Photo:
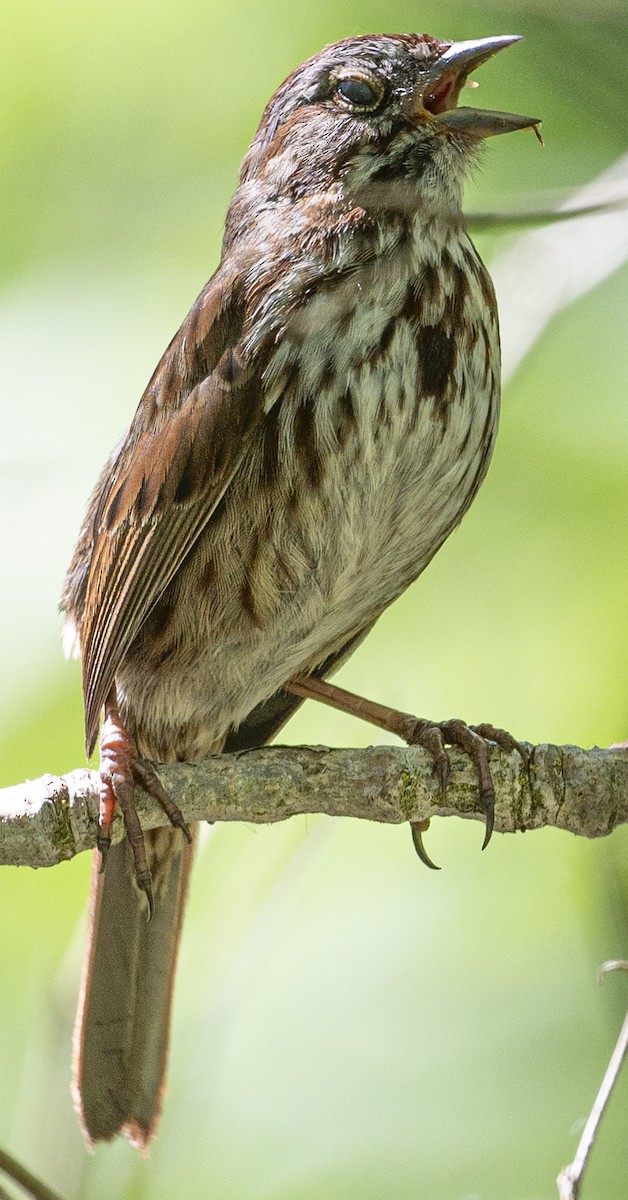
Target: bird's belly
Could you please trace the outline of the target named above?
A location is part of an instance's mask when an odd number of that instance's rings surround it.
[[[390,369],[376,387],[364,381],[352,413],[339,414],[335,401],[322,395],[309,423],[285,406],[283,414],[253,445],[217,511],[138,637],[117,678],[124,711],[146,755],[159,758],[167,751],[191,760],[205,757],[222,737],[294,674],[312,669],[373,621],[424,568],[469,505],[488,465],[497,415],[497,392],[476,387],[473,405],[453,396],[445,408],[415,396],[410,404],[390,382],[402,376]]]

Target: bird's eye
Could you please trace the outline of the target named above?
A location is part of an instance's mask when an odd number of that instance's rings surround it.
[[[353,75],[340,78],[336,82],[335,91],[336,97],[344,106],[356,111],[368,112],[377,108],[383,99],[384,87],[379,81],[371,77]]]

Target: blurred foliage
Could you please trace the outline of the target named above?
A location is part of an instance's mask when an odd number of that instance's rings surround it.
[[[595,985],[595,967],[606,957],[627,957],[625,831],[591,846],[553,831],[495,841],[482,857],[480,826],[450,820],[431,826],[428,849],[446,869],[433,877],[414,860],[408,831],[316,819],[269,828],[221,827],[198,855],[178,981],[168,1098],[159,1137],[147,1162],[122,1143],[86,1155],[71,1108],[67,1078],[90,866],[85,857],[51,871],[4,870],[0,877],[0,1141],[66,1197],[315,1200],[437,1197],[441,1200],[527,1200],[554,1195],[554,1176],[572,1156],[626,1005],[622,978]],[[527,41],[481,71],[478,103],[543,116],[546,150],[523,136],[495,140],[468,192],[469,208],[515,203],[521,193],[581,185],[625,150],[625,65],[628,41],[624,4],[583,0],[569,6],[425,3],[418,14],[408,0],[334,0],[296,10],[287,0],[210,2],[24,0],[4,10],[0,59],[0,352],[4,436],[0,448],[2,524],[2,784],[83,762],[79,672],[59,655],[56,595],[89,489],[164,346],[218,259],[222,217],[262,106],[288,70],[323,44],[353,33],[421,28],[453,39],[518,31]],[[392,608],[341,675],[346,685],[422,715],[496,721],[528,739],[607,744],[628,735],[626,334],[626,266],[553,320],[507,389],[494,467],[472,511],[421,581]],[[587,1178],[585,1200],[624,1198],[628,1184],[625,1128],[628,1081],[621,1080]],[[307,704],[286,731],[285,740],[364,745],[373,733],[352,720]],[[480,245],[490,259],[502,243],[486,236]]]

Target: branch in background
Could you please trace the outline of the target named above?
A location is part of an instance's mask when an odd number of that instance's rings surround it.
[[[320,813],[395,824],[451,814],[484,821],[474,769],[464,754],[451,752],[451,779],[445,796],[440,795],[428,753],[421,748],[383,746],[360,750],[275,746],[229,755],[218,755],[198,765],[177,763],[159,767],[159,775],[170,796],[179,805],[187,821],[240,821],[269,824],[297,814]],[[586,837],[603,837],[628,819],[628,753],[621,749],[584,749],[546,745],[532,748],[529,779],[518,754],[492,749],[491,768],[496,792],[495,831],[508,832],[552,826]],[[61,777],[48,776],[0,791],[0,864],[49,866],[94,846],[98,805],[98,773],[81,768]],[[168,823],[157,804],[138,789],[137,807],[144,829]],[[120,821],[113,839],[121,837]]]
[[[611,180],[607,185],[592,183],[586,188],[588,200],[580,203],[570,195],[563,194],[555,195],[549,192],[539,193],[521,203],[521,197],[517,198],[518,208],[499,210],[495,208],[483,211],[465,213],[465,222],[472,231],[509,230],[528,226],[533,227],[553,224],[628,208],[628,189],[625,180]]]
[[[628,1053],[628,1015],[627,1013],[591,1112],[587,1121],[573,1162],[560,1173],[557,1180],[560,1200],[578,1200],[584,1175],[600,1124],[623,1063]],[[628,962],[615,960],[604,963],[598,972],[598,982],[609,972],[617,970],[628,971]]]
[[[497,295],[502,333],[502,382],[509,381],[520,364],[555,316],[621,267],[628,259],[628,208],[619,206],[592,217],[577,216],[565,223],[557,223],[522,234],[491,258],[490,268]],[[561,207],[565,212],[597,205],[606,192],[616,197],[628,189],[628,154],[624,154],[594,180],[574,194]]]
[[[0,1170],[29,1194],[35,1200],[60,1200],[60,1196],[36,1177],[14,1158],[5,1151],[0,1148]],[[0,1200],[12,1200],[0,1183]]]

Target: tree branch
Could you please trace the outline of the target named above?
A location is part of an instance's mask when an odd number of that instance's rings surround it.
[[[362,750],[272,746],[230,755],[218,755],[200,764],[170,764],[158,767],[159,777],[189,823],[198,820],[270,823],[308,812],[394,823],[453,815],[484,821],[474,770],[464,753],[451,752],[451,776],[445,797],[440,795],[428,753],[421,748],[382,746]],[[628,819],[628,752],[624,749],[581,749],[576,747],[544,745],[531,748],[529,777],[518,754],[491,748],[491,767],[496,794],[495,829],[502,833],[552,826],[586,837],[603,837]],[[0,791],[0,864],[49,866],[94,846],[98,805],[98,772],[80,769],[61,777],[48,776]],[[137,807],[144,829],[167,824],[166,816],[151,798],[138,788]],[[114,822],[114,841],[122,836],[121,821]]]

